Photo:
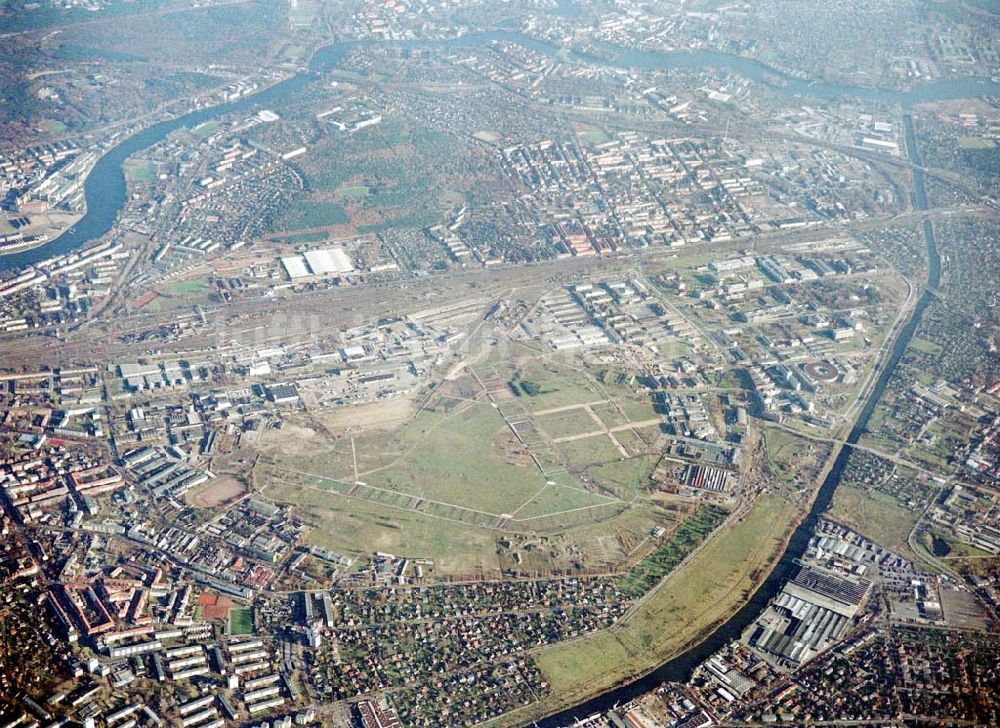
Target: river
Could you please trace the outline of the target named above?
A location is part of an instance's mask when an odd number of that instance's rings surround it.
[[[907,107],[924,102],[1000,94],[1000,84],[973,78],[958,78],[918,83],[905,92],[875,87],[849,85],[804,79],[789,75],[755,59],[711,50],[664,52],[631,50],[603,43],[594,45],[608,58],[603,58],[580,54],[582,58],[595,62],[607,62],[617,67],[666,70],[673,69],[700,70],[708,67],[727,71],[772,88],[782,94],[803,96],[826,100],[849,97],[885,105]]]
[[[127,157],[151,146],[176,129],[195,126],[221,115],[257,107],[274,107],[304,86],[319,73],[336,67],[349,49],[369,41],[332,43],[316,52],[309,69],[253,95],[228,103],[199,110],[152,126],[125,139],[100,158],[84,185],[88,212],[72,230],[40,248],[0,258],[0,269],[29,265],[51,255],[68,252],[109,232],[125,200],[126,190],[122,166]],[[847,445],[841,449],[807,516],[793,533],[778,564],[743,607],[699,644],[644,676],[579,705],[537,722],[538,728],[557,728],[579,717],[605,710],[655,688],[664,681],[686,681],[694,667],[720,648],[739,636],[776,594],[804,552],[819,516],[828,508],[852,449]],[[609,59],[586,59],[622,67],[651,68],[721,68],[768,85],[780,93],[821,98],[854,97],[904,107],[923,101],[1000,94],[1000,84],[979,82],[969,79],[921,84],[906,92],[807,81],[789,77],[755,60],[711,51],[663,53],[613,49]],[[893,346],[890,355],[846,441],[853,446],[859,440],[920,319],[940,278],[940,262],[930,222],[923,224],[929,264],[927,288]],[[445,45],[476,46],[495,40],[511,40],[552,55],[557,47],[512,32],[494,31],[448,40],[383,42],[404,47],[428,47]],[[913,199],[916,209],[928,209],[922,172],[915,170]],[[912,163],[920,165],[911,119],[908,113],[904,117],[906,144]]]
[[[122,166],[129,157],[154,145],[176,129],[193,127],[220,116],[253,108],[280,107],[282,102],[305,86],[315,75],[335,68],[349,49],[361,45],[381,44],[406,47],[477,46],[496,40],[508,40],[552,56],[560,49],[551,44],[513,32],[498,30],[473,34],[450,40],[402,41],[352,41],[335,43],[321,48],[311,60],[309,69],[252,95],[230,102],[197,110],[153,125],[126,138],[113,147],[98,160],[84,184],[87,212],[73,228],[42,246],[0,257],[0,271],[30,265],[52,256],[69,252],[103,236],[111,230],[126,200],[126,187]],[[722,69],[767,85],[780,93],[825,99],[844,97],[854,97],[891,105],[907,106],[923,101],[986,95],[1000,95],[1000,84],[969,79],[957,79],[920,84],[905,93],[890,90],[807,81],[785,75],[756,60],[714,51],[672,52],[668,53],[636,51],[605,45],[601,49],[608,52],[609,58],[597,58],[575,53],[577,59],[624,68],[692,69],[713,68]]]
[[[776,596],[804,553],[819,518],[828,508],[842,476],[852,449],[866,430],[870,418],[918,326],[922,314],[933,298],[932,292],[940,283],[940,259],[931,223],[926,221],[923,226],[928,262],[927,284],[908,321],[901,329],[886,361],[846,441],[848,445],[841,448],[807,515],[794,531],[779,562],[743,607],[696,646],[666,662],[650,673],[583,703],[537,722],[537,728],[558,728],[570,724],[576,719],[609,709],[652,690],[665,681],[684,682],[688,680],[693,669],[715,652],[741,635],[772,598]],[[907,150],[911,161],[917,168],[914,173],[913,204],[917,210],[928,210],[923,174],[919,168],[921,163],[910,114],[904,114],[904,126]]]

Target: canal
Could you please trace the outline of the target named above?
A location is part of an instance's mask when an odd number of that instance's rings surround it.
[[[868,422],[899,362],[906,351],[923,314],[940,282],[941,266],[932,224],[925,220],[923,227],[928,263],[928,273],[926,287],[907,322],[901,329],[886,361],[846,440],[847,445],[842,446],[807,515],[794,531],[779,562],[744,606],[700,643],[645,675],[571,708],[555,714],[537,722],[538,728],[558,728],[572,723],[576,719],[609,709],[652,690],[665,681],[683,682],[688,680],[694,668],[718,650],[739,637],[781,588],[783,584],[791,575],[805,551],[818,520],[827,509],[840,482],[852,450],[867,428]],[[911,116],[907,113],[903,118],[907,153],[915,166],[912,196],[914,207],[919,210],[928,210],[926,191]]]

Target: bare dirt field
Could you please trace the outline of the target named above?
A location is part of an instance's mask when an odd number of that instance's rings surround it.
[[[277,456],[282,455],[294,457],[314,452],[324,447],[326,439],[321,437],[317,431],[301,423],[301,419],[294,421],[289,417],[280,430],[265,430],[261,435],[257,443],[257,448],[264,456]]]
[[[270,429],[263,431],[257,443],[257,449],[267,457],[295,458],[338,447],[337,443],[347,442],[346,447],[350,447],[349,438],[366,434],[391,431],[397,428],[411,416],[414,408],[412,400],[405,396],[358,405],[346,406],[310,414],[288,417],[280,430]]]
[[[213,481],[203,490],[194,495],[191,499],[192,504],[198,507],[205,508],[218,507],[245,494],[247,489],[245,485],[234,478],[224,476]]]
[[[316,420],[329,430],[336,432],[340,430],[352,433],[382,431],[393,429],[410,417],[413,410],[413,402],[407,397],[395,397],[395,398],[357,405],[342,407],[327,411],[316,413]]]

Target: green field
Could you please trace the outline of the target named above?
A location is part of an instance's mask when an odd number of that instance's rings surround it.
[[[636,433],[644,440],[652,444],[655,444],[664,431],[660,425],[650,425],[648,426],[635,428]]]
[[[627,501],[646,491],[649,477],[655,464],[655,457],[648,455],[641,455],[625,460],[619,460],[592,466],[586,470],[586,475],[598,484],[620,498]],[[629,430],[615,435],[617,436],[628,434]]]
[[[615,427],[621,425],[627,424],[626,419],[615,405],[610,402],[599,404],[591,406],[592,411],[596,414],[607,427]]]
[[[350,438],[322,438],[323,450],[307,445],[319,435],[295,423],[264,441],[265,459],[256,474],[265,498],[296,505],[315,528],[306,537],[309,542],[358,557],[375,550],[433,559],[443,574],[497,573],[499,566],[495,541],[505,532],[570,538],[581,546],[574,559],[545,556],[531,568],[567,570],[576,560],[590,568],[619,568],[657,525],[669,526],[676,521],[676,506],[637,498],[653,461],[647,456],[624,461],[605,434],[577,442],[581,459],[594,454],[590,439],[601,440],[613,462],[586,475],[598,485],[594,490],[582,487],[576,477],[553,461],[551,476],[545,476],[516,442],[498,410],[484,403],[458,401],[454,408],[423,411],[394,430],[355,437],[353,454]],[[615,496],[628,493],[629,504]],[[352,464],[356,455],[358,464],[357,478]]]
[[[476,139],[488,143],[495,143],[501,139],[500,135],[491,131],[482,130],[473,133],[472,136]]]
[[[496,542],[505,534],[490,528],[452,520],[383,503],[345,497],[349,485],[326,488],[314,485],[290,484],[274,480],[264,488],[261,495],[276,502],[294,504],[305,521],[316,526],[305,535],[305,542],[363,559],[373,551],[383,551],[413,558],[428,558],[434,561],[434,571],[442,575],[500,574]],[[590,568],[612,569],[621,567],[632,549],[641,544],[656,526],[670,527],[677,519],[677,506],[668,500],[645,500],[628,507],[618,502],[564,486],[547,486],[539,503],[530,503],[508,527],[509,538],[518,533],[530,533],[573,554],[573,561],[580,561]],[[538,571],[558,568],[564,570],[571,561],[551,556],[547,549],[524,554],[532,558],[522,564]],[[557,515],[533,516],[537,512],[555,513],[567,506],[582,508]]]
[[[371,189],[367,186],[344,186],[335,190],[335,195],[340,198],[362,198],[366,197],[371,193]]]
[[[537,395],[521,397],[527,407],[534,412],[541,412],[549,409],[604,400],[605,396],[583,373],[567,369],[552,363],[533,361],[518,371],[514,381],[533,382],[541,389]]]
[[[275,224],[275,229],[282,230],[292,230],[307,229],[346,224],[349,220],[346,211],[338,204],[309,199],[301,199],[294,202],[285,209]]]
[[[806,451],[808,447],[808,441],[789,432],[775,428],[770,428],[765,431],[765,440],[769,462],[790,462],[799,459]]]
[[[978,150],[993,149],[995,144],[991,139],[982,137],[968,136],[960,136],[957,141],[960,148],[968,150]]]
[[[199,138],[204,138],[209,136],[220,128],[220,122],[209,121],[199,125],[193,129],[192,128],[191,134]]]
[[[497,410],[487,405],[476,403],[450,414],[423,412],[396,432],[405,453],[396,463],[361,477],[367,484],[497,515],[512,512],[536,494],[546,482],[530,458],[515,462],[507,459],[498,444],[510,432]]]
[[[435,410],[425,410],[392,431],[356,436],[352,452],[351,438],[323,438],[321,447],[297,446],[291,451],[281,438],[302,444],[317,438],[316,431],[291,424],[282,435],[265,438],[263,450],[267,455],[260,472],[266,495],[282,502],[298,504],[315,513],[318,522],[327,522],[327,508],[350,510],[354,505],[390,509],[397,514],[409,513],[430,523],[526,533],[555,534],[576,528],[603,529],[604,522],[618,518],[643,491],[653,461],[648,455],[626,459],[607,435],[598,435],[558,445],[558,453],[542,447],[536,454],[545,469],[545,475],[527,451],[517,442],[499,411],[483,402],[441,400]],[[583,410],[573,410],[578,425],[601,426]],[[393,537],[381,550],[415,545],[402,537]],[[345,538],[343,546],[355,552],[366,539]],[[562,422],[566,413],[552,413]]]
[[[574,473],[582,473],[595,466],[607,463],[621,461],[623,456],[607,435],[601,434],[581,439],[560,443],[556,446],[561,457],[570,471]]]
[[[437,571],[448,574],[499,573],[494,532],[475,526],[453,522],[408,510],[404,510],[377,503],[347,498],[303,486],[274,483],[265,488],[264,495],[278,502],[295,504],[304,512],[305,520],[317,526],[304,537],[307,543],[363,559],[376,550],[413,558],[428,558],[433,560]]]
[[[626,430],[620,430],[614,433],[615,438],[632,456],[643,455],[648,452],[649,444],[635,429],[628,429]]]
[[[530,519],[540,516],[555,514],[572,510],[597,507],[616,503],[614,499],[594,494],[582,489],[563,485],[548,485],[531,499],[514,515],[518,519]]]
[[[537,417],[535,421],[550,437],[557,438],[601,431],[603,425],[595,420],[584,408],[578,408]]]
[[[919,337],[914,336],[908,346],[916,351],[934,356],[938,356],[942,353],[943,349],[939,344]]]
[[[644,673],[694,643],[741,606],[780,553],[785,539],[796,520],[797,509],[779,496],[763,496],[757,501],[748,515],[730,527],[716,532],[690,560],[676,570],[629,615],[613,629],[585,638],[540,648],[534,656],[552,690],[551,697],[487,725],[497,727],[532,718],[578,701],[605,689],[633,675]]]
[[[189,281],[182,281],[170,284],[166,289],[167,294],[177,296],[189,296],[205,292],[209,289],[209,285],[207,281],[201,280],[193,280]]]
[[[129,160],[124,167],[124,171],[127,181],[132,182],[148,182],[153,180],[155,175],[155,168],[152,162],[141,160]]]
[[[800,487],[803,478],[811,478],[822,467],[831,449],[829,443],[817,442],[784,429],[770,427],[765,430],[764,439],[767,455],[767,459],[771,472],[781,477],[783,481],[796,487]]]
[[[945,543],[949,549],[949,551],[945,558],[951,559],[974,558],[974,559],[995,558],[994,555],[977,547],[958,540],[947,534],[936,532],[934,535]]]
[[[658,417],[651,400],[638,400],[619,398],[616,402],[626,417],[632,422],[644,422]]]
[[[577,135],[583,145],[592,146],[608,142],[611,138],[603,131],[595,129],[591,129],[577,134]]]
[[[253,634],[254,630],[253,613],[251,608],[233,607],[229,613],[229,633],[233,635],[244,635]]]

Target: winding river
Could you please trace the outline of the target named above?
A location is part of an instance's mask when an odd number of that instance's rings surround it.
[[[480,46],[495,40],[506,40],[518,43],[544,54],[553,55],[559,51],[557,46],[513,32],[497,30],[472,34],[451,40],[402,41],[351,41],[335,43],[321,48],[312,58],[309,69],[256,93],[231,102],[196,110],[175,118],[159,122],[124,139],[113,147],[98,160],[84,184],[87,212],[73,228],[43,246],[0,257],[0,271],[30,265],[54,255],[67,253],[103,236],[111,230],[126,200],[126,186],[122,166],[129,157],[154,145],[176,130],[193,127],[220,116],[253,108],[280,107],[283,101],[304,88],[317,74],[336,68],[351,47],[383,44],[403,47]],[[920,84],[906,92],[808,81],[789,76],[753,59],[707,50],[670,53],[638,51],[605,45],[600,48],[608,57],[596,58],[581,54],[572,54],[579,60],[622,68],[657,69],[722,69],[766,85],[782,94],[827,99],[853,97],[891,105],[909,106],[922,101],[1000,94],[1000,84],[969,79],[958,79]]]
[[[29,265],[55,254],[66,253],[106,234],[113,226],[127,196],[122,166],[127,158],[157,143],[174,130],[195,126],[219,116],[258,107],[276,107],[315,78],[315,74],[335,68],[350,48],[371,42],[339,42],[317,51],[308,69],[255,94],[233,102],[199,110],[153,125],[123,140],[100,158],[85,183],[87,212],[75,228],[42,247],[0,258],[0,270]],[[1000,84],[964,79],[923,83],[906,92],[814,82],[790,77],[755,60],[711,51],[656,53],[605,47],[607,58],[577,57],[622,68],[690,69],[719,68],[764,84],[783,94],[825,99],[851,97],[904,107],[923,101],[1000,94]],[[852,448],[842,447],[805,520],[796,528],[778,564],[742,608],[696,646],[640,678],[568,710],[537,722],[540,728],[553,728],[635,697],[658,686],[662,681],[685,681],[698,663],[741,634],[778,590],[803,553],[819,516],[828,508]],[[907,346],[932,295],[925,291],[901,332],[846,442],[856,444],[867,426],[870,417]],[[477,46],[495,40],[511,40],[551,55],[558,50],[555,46],[510,32],[492,31],[450,40],[384,42],[404,47]],[[931,225],[925,222],[924,231],[929,263],[927,289],[936,289],[940,276],[940,262]],[[913,199],[916,209],[928,209],[922,174],[915,171]],[[907,146],[912,163],[919,165],[911,119],[907,114],[904,118]]]

